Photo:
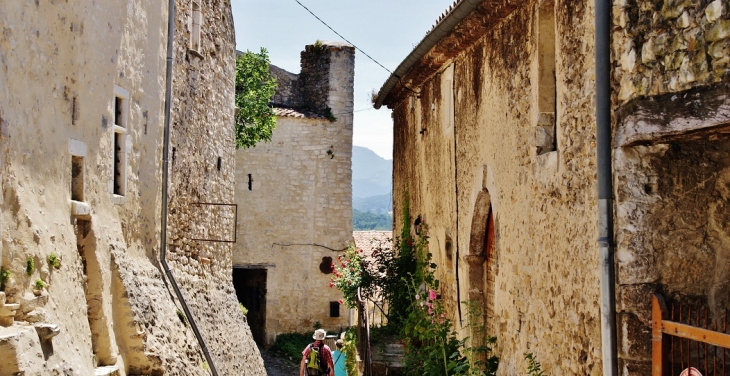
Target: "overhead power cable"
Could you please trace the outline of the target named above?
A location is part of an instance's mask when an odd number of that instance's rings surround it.
[[[303,4],[299,0],[295,0],[297,3],[328,28],[345,41],[351,45],[357,50],[359,51],[367,57],[385,70],[392,75],[394,73],[379,62],[369,55],[364,51],[348,40],[343,36],[335,30],[319,17]]]

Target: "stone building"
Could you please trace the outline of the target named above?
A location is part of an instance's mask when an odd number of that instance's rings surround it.
[[[162,166],[168,8],[156,1],[95,1],[60,2],[6,2],[0,15],[0,178],[2,184],[0,266],[11,274],[0,285],[0,375],[141,375],[210,375],[200,346],[160,266]],[[174,273],[220,374],[266,374],[244,317],[236,305],[230,275],[230,244],[197,241],[233,234],[233,217],[213,218],[212,208],[191,205],[198,201],[233,203],[233,102],[234,40],[230,3],[216,0],[181,0],[176,2],[172,104],[172,137],[168,257]],[[35,289],[36,280],[49,285]]]
[[[460,329],[470,322],[460,301],[479,301],[489,333],[496,336],[501,376],[526,374],[525,353],[534,353],[547,374],[603,375],[598,228],[596,105],[596,12],[593,1],[457,0],[381,88],[374,106],[385,105],[394,111],[394,213],[400,213],[402,192],[408,191],[413,216],[420,214],[429,225],[430,249],[438,266],[444,304]],[[705,304],[714,315],[729,307],[730,240],[728,112],[730,12],[727,0],[693,2],[613,1],[611,18],[610,91],[612,118],[613,181],[615,242],[615,332],[609,333],[619,345],[613,352],[620,375],[647,375],[651,373],[651,297],[658,292],[668,299]]]
[[[354,47],[335,42],[319,42],[307,46],[301,54],[301,72],[297,75],[274,66],[270,68],[279,85],[271,103],[275,110],[277,123],[270,142],[261,142],[251,149],[238,149],[236,157],[236,202],[239,206],[238,223],[238,239],[233,256],[233,278],[240,301],[249,310],[248,317],[256,341],[263,345],[271,345],[279,333],[312,331],[317,321],[330,331],[337,331],[350,325],[348,310],[337,302],[342,296],[337,289],[328,288],[332,263],[352,242],[351,166],[353,117]]]

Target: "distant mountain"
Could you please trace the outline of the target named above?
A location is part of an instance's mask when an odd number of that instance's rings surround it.
[[[352,161],[352,173],[353,199],[384,195],[390,195],[392,187],[392,160],[386,160],[365,147],[353,146]]]
[[[391,215],[392,209],[392,198],[390,193],[388,194],[368,197],[360,198],[353,198],[353,209],[363,212],[368,212],[378,214],[387,214]]]

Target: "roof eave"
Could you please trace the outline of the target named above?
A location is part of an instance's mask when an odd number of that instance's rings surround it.
[[[442,19],[438,23],[420,42],[388,78],[379,91],[374,104],[374,108],[379,109],[383,104],[391,91],[396,85],[410,70],[415,65],[440,41],[452,31],[456,25],[469,15],[483,0],[463,0],[454,6],[453,10]]]

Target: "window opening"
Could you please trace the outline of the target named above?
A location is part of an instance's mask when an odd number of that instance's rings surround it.
[[[71,121],[72,125],[76,125],[76,123],[78,119],[78,105],[77,98],[75,95],[72,99],[72,109],[71,107],[72,112],[72,116]]]
[[[123,108],[124,98],[120,97],[116,97],[115,100],[115,105],[114,124],[118,126],[124,127],[123,120],[123,115],[122,110]]]
[[[123,177],[124,173],[124,146],[125,134],[117,132],[115,132],[114,137],[114,172],[113,170],[114,178],[114,194],[119,195],[124,195],[124,181]]]
[[[217,170],[220,171],[221,169],[222,161],[221,157],[218,157],[217,160]]]
[[[80,202],[84,200],[83,194],[84,188],[84,180],[83,161],[83,157],[77,156],[72,156],[71,181],[71,199]]]
[[[538,35],[538,124],[540,136],[537,141],[538,155],[557,150],[557,133],[556,108],[557,104],[556,65],[556,28],[554,10],[554,1],[548,0],[539,8]]]
[[[192,19],[191,42],[191,49],[200,52],[201,45],[200,36],[201,32],[202,16],[201,8],[199,3],[193,0],[192,5]]]
[[[330,317],[337,318],[335,317],[340,317],[340,306],[339,302],[335,301],[334,302],[330,302]]]
[[[114,116],[112,160],[112,194],[120,196],[125,196],[126,192],[126,178],[128,146],[127,144],[128,138],[128,120],[129,92],[120,87],[115,86],[114,92]]]
[[[252,183],[253,179],[252,178],[252,174],[248,174],[248,190],[251,191],[252,189]]]

